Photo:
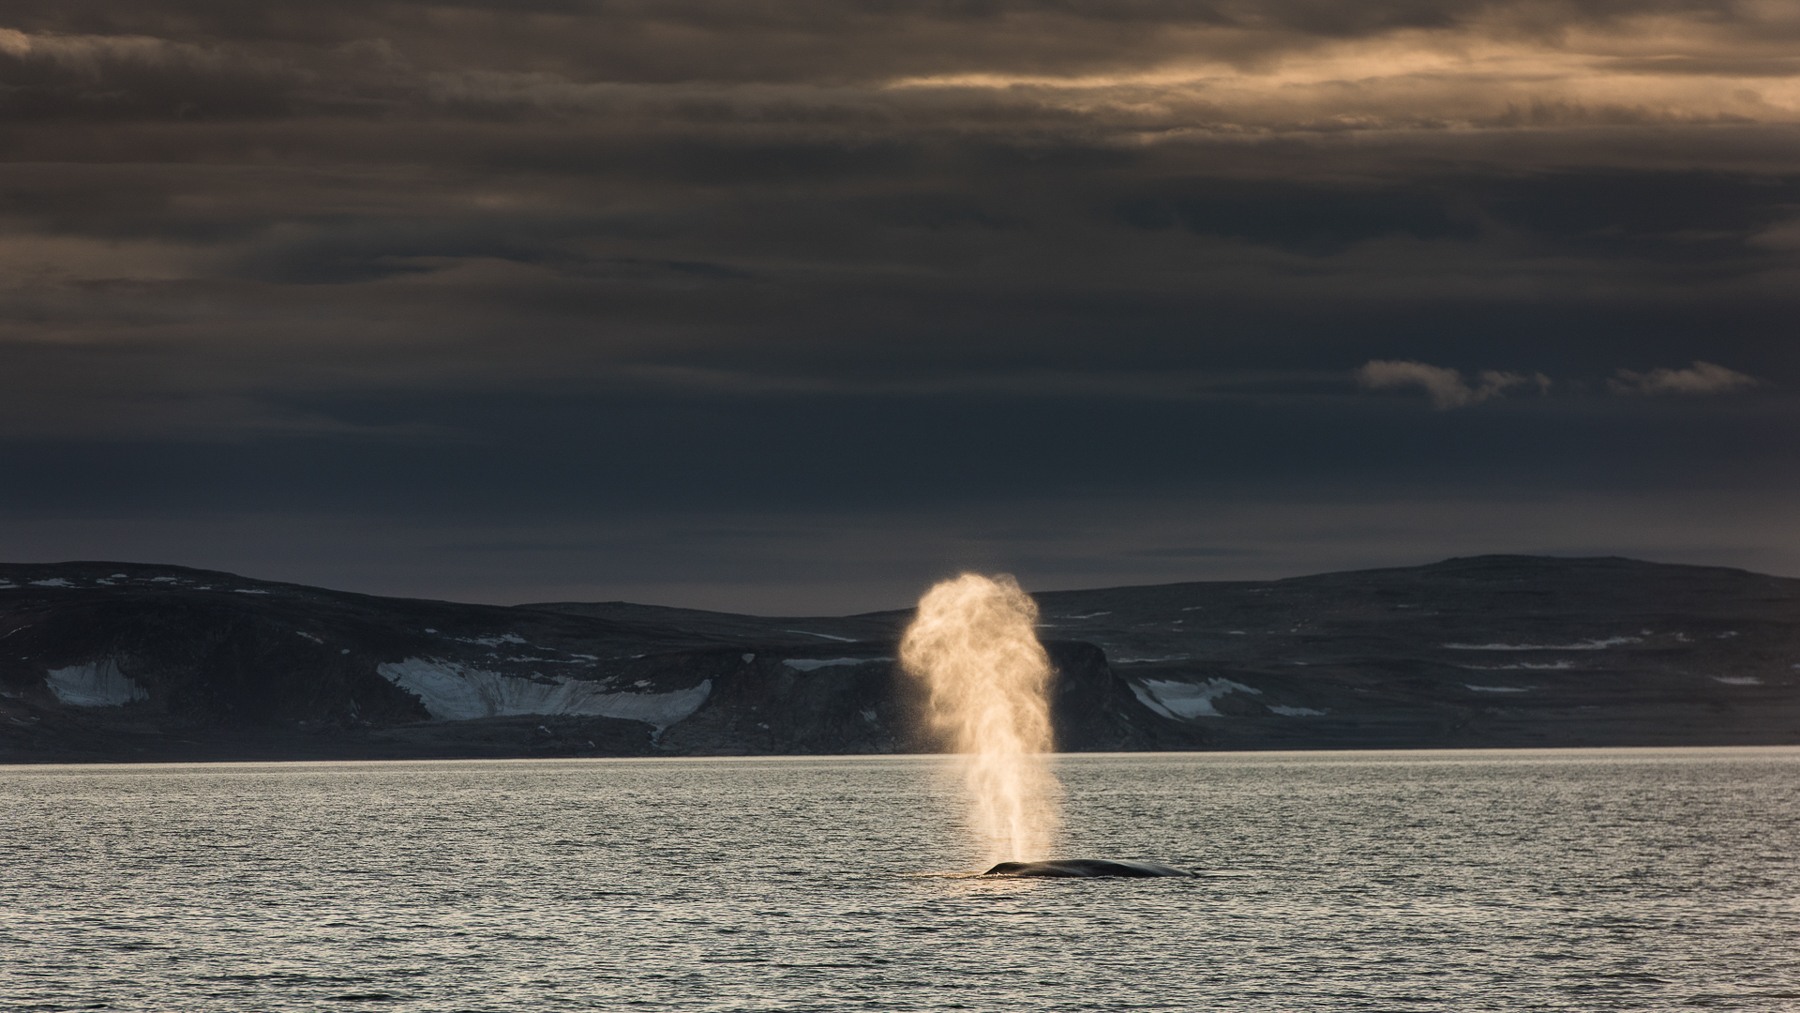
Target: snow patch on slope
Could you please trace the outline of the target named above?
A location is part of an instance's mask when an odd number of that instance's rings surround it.
[[[1173,719],[1184,720],[1202,717],[1223,717],[1214,706],[1213,700],[1233,692],[1260,694],[1260,690],[1227,679],[1215,678],[1200,683],[1160,680],[1147,680],[1131,683],[1134,695],[1150,709]]]
[[[384,679],[418,697],[431,717],[441,720],[461,720],[520,715],[575,715],[600,716],[644,722],[660,730],[693,714],[710,696],[711,679],[690,688],[664,693],[608,692],[609,684],[562,677],[535,679],[515,677],[435,659],[409,658],[401,662],[380,664],[376,670]]]
[[[58,701],[66,705],[84,707],[117,706],[148,698],[148,693],[143,687],[122,673],[115,659],[107,658],[99,661],[49,670],[46,674],[46,684]]]
[[[1441,645],[1442,649],[1465,651],[1580,651],[1603,650],[1618,646],[1642,642],[1643,638],[1638,636],[1619,636],[1600,639],[1592,639],[1565,644],[1495,643],[1480,644],[1446,643]]]
[[[529,645],[527,640],[515,633],[507,633],[502,635],[483,637],[450,637],[450,639],[465,643],[473,644],[490,647],[498,647],[504,644],[523,645]],[[429,629],[427,632],[436,632]]]

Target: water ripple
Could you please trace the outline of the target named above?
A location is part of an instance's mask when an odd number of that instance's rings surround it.
[[[508,762],[0,768],[9,860],[0,864],[0,1008],[150,1010],[473,1009],[812,1010],[1098,1010],[1785,1009],[1800,1003],[1800,862],[1800,750],[1767,750],[1069,757],[1059,767],[1068,792],[1065,854],[1157,860],[1201,871],[1197,880],[984,881],[958,835],[960,787],[934,759]]]

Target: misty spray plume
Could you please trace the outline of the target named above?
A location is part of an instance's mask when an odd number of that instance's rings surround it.
[[[987,576],[969,573],[936,584],[924,595],[900,645],[901,665],[929,689],[928,714],[931,726],[951,751],[963,755],[971,802],[972,830],[990,862],[1045,856],[1056,835],[1058,783],[1046,764],[1054,746],[1048,695],[1052,671],[1047,654],[1035,636],[1038,607],[1010,575]]]

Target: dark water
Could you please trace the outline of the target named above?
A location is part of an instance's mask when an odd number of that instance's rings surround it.
[[[1066,856],[1154,859],[1211,873],[1197,880],[987,881],[936,875],[974,865],[945,813],[955,798],[940,761],[923,759],[512,762],[0,768],[0,1009],[425,1010],[1438,1010],[1800,1009],[1800,750],[1071,757],[1059,766],[1068,791]]]

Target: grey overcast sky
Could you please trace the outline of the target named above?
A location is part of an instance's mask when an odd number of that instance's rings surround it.
[[[751,0],[308,0],[7,0],[0,31],[0,558],[159,560],[366,591],[493,602],[613,598],[761,612],[838,612],[904,605],[931,578],[965,567],[1012,570],[1030,589],[1285,575],[1483,552],[1611,553],[1800,574],[1800,355],[1800,5],[1788,0],[978,0],[906,3]]]

